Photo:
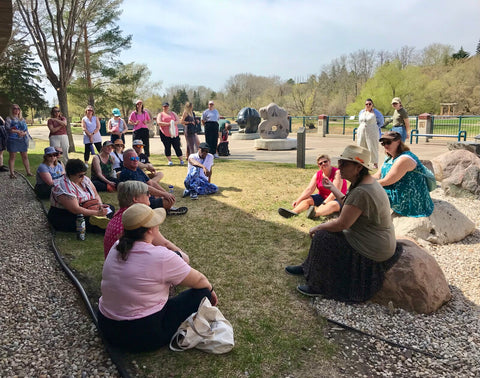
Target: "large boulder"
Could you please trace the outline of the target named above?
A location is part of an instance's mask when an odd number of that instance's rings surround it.
[[[414,242],[406,239],[396,240],[403,245],[403,252],[399,259],[389,271],[385,275],[385,280],[381,289],[372,299],[373,302],[388,306],[391,301],[394,306],[411,312],[429,314],[434,312],[451,299],[451,292],[443,272],[434,257]]]
[[[392,216],[392,221],[394,225],[397,238],[407,236],[412,238],[421,244],[428,242],[441,245],[455,242],[463,239],[475,231],[475,224],[462,213],[453,205],[445,201],[434,199],[434,212],[428,217],[423,217],[417,218],[401,216],[394,213]]]
[[[480,168],[480,158],[476,154],[466,150],[460,149],[458,150],[450,151],[440,155],[432,159],[433,170],[435,174],[437,181],[442,181],[448,178],[452,175],[454,171],[465,170],[472,165]]]

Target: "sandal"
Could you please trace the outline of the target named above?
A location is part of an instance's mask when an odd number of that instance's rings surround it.
[[[298,214],[290,210],[283,208],[279,208],[278,211],[279,215],[280,215],[285,218],[289,218],[295,216],[299,215]]]
[[[167,215],[183,215],[187,213],[188,212],[188,208],[187,207],[183,207],[175,208],[177,207],[173,207],[167,210]]]
[[[10,173],[10,178],[12,179],[16,179],[16,175],[14,173]]]

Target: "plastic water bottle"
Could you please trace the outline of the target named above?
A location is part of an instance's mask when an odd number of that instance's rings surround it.
[[[171,194],[175,193],[174,192],[174,186],[173,185],[169,185],[169,187],[167,188],[169,188],[168,192]]]
[[[86,232],[86,228],[85,219],[83,215],[84,214],[78,214],[76,220],[76,227],[77,239],[82,241],[85,240]]]

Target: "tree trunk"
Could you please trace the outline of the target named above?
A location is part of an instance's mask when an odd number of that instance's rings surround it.
[[[93,90],[92,79],[91,80],[90,58],[89,46],[87,28],[85,25],[84,30],[84,39],[85,61],[85,71],[87,83],[88,91],[88,104],[94,107],[95,105],[95,101],[92,90]]]
[[[75,152],[75,146],[72,133],[70,119],[68,110],[67,91],[66,87],[62,88],[62,87],[58,88],[57,89],[57,95],[60,107],[60,108],[67,119],[67,127],[66,125],[69,144],[69,151],[67,152]]]

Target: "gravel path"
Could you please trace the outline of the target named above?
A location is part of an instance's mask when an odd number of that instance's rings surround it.
[[[35,376],[118,377],[117,370],[109,358],[90,318],[86,311],[76,290],[60,268],[52,252],[48,225],[40,204],[32,191],[19,176],[16,180],[8,179],[8,173],[1,172],[0,177],[0,206],[1,210],[0,229],[2,233],[0,275],[0,376]]]
[[[386,307],[370,303],[354,305],[347,305],[332,300],[316,299],[314,305],[319,314],[338,322],[378,337],[374,338],[358,334],[354,336],[340,327],[330,326],[326,336],[341,345],[343,349],[336,359],[348,358],[351,364],[342,369],[344,373],[353,376],[433,377],[438,376],[461,377],[480,377],[480,201],[476,200],[445,197],[441,188],[432,192],[432,197],[450,202],[475,223],[477,228],[473,234],[459,242],[448,245],[430,245],[427,249],[436,259],[443,271],[452,290],[453,298],[433,315],[415,315],[397,308],[391,314]],[[402,345],[409,348],[394,347],[378,338]],[[408,348],[419,350],[427,354],[415,352]]]

